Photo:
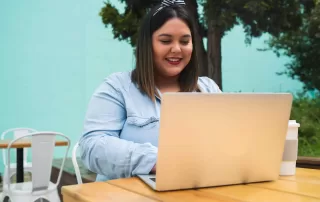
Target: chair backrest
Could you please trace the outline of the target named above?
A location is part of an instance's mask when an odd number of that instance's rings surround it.
[[[2,139],[0,140],[5,140],[7,135],[8,136],[11,133],[13,133],[13,139],[21,137],[30,133],[36,132],[36,130],[32,128],[21,127],[19,128],[11,128],[3,132],[0,137]],[[28,154],[26,147],[24,150],[24,164],[28,163],[27,162],[27,158]],[[3,162],[5,166],[6,164],[6,150],[3,149],[2,154],[3,158]]]
[[[60,136],[67,140],[68,144],[65,155],[62,162],[58,178],[56,183],[56,187],[60,182],[61,176],[63,171],[64,165],[70,146],[70,139],[66,136],[60,133],[47,131],[41,132],[35,132],[15,139],[10,142],[7,148],[9,151],[12,146],[15,142],[23,138],[31,138],[32,162],[32,192],[43,191],[47,190],[49,186],[50,179],[55,145],[56,136]],[[8,171],[10,177],[10,152],[6,152],[8,156],[7,155]],[[8,185],[10,191],[10,182]]]
[[[78,184],[82,184],[82,182],[83,184],[82,179],[79,167],[77,161],[77,148],[79,147],[79,143],[78,142],[74,145],[72,153],[72,161],[74,168],[76,176],[77,182]]]

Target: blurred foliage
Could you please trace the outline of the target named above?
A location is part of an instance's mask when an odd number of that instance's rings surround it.
[[[293,102],[292,110],[290,120],[297,120],[298,123],[300,123],[299,134],[299,156],[315,156],[320,157],[320,93],[315,93],[315,95],[311,96],[306,93],[298,93]]]
[[[297,79],[304,83],[304,88],[307,90],[320,90],[320,22],[320,1],[314,1],[316,6],[308,12],[303,10],[303,22],[299,29],[282,33],[280,36],[271,38],[268,42],[269,47],[279,56],[285,56],[291,58],[290,62],[286,64],[287,69],[283,72],[278,73],[281,74],[285,74],[294,79]]]
[[[277,36],[281,33],[296,29],[302,25],[302,16],[300,10],[303,9],[310,10],[306,8],[313,7],[309,2],[301,0],[236,0],[238,1],[230,0],[202,0],[201,2],[204,8],[204,21],[207,26],[209,20],[212,19],[216,21],[218,27],[222,28],[223,33],[232,29],[236,25],[242,25],[246,34],[246,42],[250,44],[252,37],[260,37],[263,33],[268,33],[273,36]]]
[[[300,26],[302,22],[302,16],[300,10],[305,9],[303,10],[309,11],[313,6],[312,0],[236,0],[238,1],[230,0],[185,0],[190,11],[196,10],[197,12],[200,4],[204,9],[204,13],[193,13],[197,23],[201,24],[200,29],[201,37],[206,38],[207,34],[208,22],[213,19],[215,22],[214,26],[218,27],[223,35],[230,30],[236,25],[241,25],[244,27],[247,37],[246,41],[250,42],[252,37],[259,37],[264,33],[268,33],[274,36],[278,36],[280,33],[294,30]],[[139,28],[139,24],[143,17],[150,8],[160,2],[162,0],[120,0],[118,1],[125,4],[124,13],[120,13],[118,9],[109,1],[105,2],[105,6],[101,9],[100,16],[102,17],[102,21],[106,26],[111,25],[115,39],[122,40],[127,40],[134,48],[136,43],[136,34]]]

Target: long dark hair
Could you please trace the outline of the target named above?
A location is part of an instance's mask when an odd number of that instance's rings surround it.
[[[188,26],[191,32],[192,37],[193,49],[191,59],[188,64],[181,73],[179,77],[179,82],[180,88],[182,92],[191,92],[197,90],[198,73],[199,69],[198,64],[198,56],[196,51],[197,43],[199,43],[195,38],[194,18],[192,20],[191,14],[184,5],[174,5],[166,7],[162,9],[154,15],[155,11],[161,6],[159,5],[154,8],[147,14],[143,20],[139,30],[137,43],[136,50],[136,63],[135,68],[132,73],[132,81],[137,84],[141,91],[153,100],[155,99],[156,92],[155,92],[154,69],[154,64],[152,44],[152,37],[153,33],[169,20],[173,18],[178,18],[185,22]]]

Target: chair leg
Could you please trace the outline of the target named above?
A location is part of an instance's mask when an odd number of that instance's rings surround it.
[[[55,191],[51,193],[48,197],[49,201],[52,202],[61,202],[59,195],[57,191]]]
[[[3,192],[1,193],[0,194],[0,202],[9,202],[10,201],[8,196],[6,196]]]
[[[0,202],[11,202],[10,198],[7,196],[5,196],[2,200],[1,198],[2,201]]]

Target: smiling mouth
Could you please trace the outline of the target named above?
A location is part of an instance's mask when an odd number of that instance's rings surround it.
[[[180,63],[182,60],[182,58],[166,58],[167,62],[172,65],[176,65],[180,64]]]

